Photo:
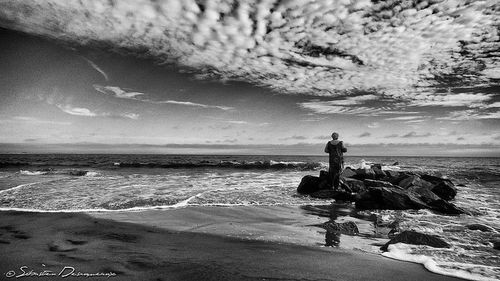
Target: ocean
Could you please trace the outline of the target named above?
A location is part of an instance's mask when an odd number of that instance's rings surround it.
[[[302,177],[309,174],[317,175],[321,169],[327,169],[327,156],[235,156],[193,155],[45,154],[0,154],[0,210],[19,210],[45,212],[82,212],[97,211],[104,212],[183,208],[190,206],[292,205],[299,206],[331,204],[331,200],[315,199],[298,195],[296,189]],[[363,211],[365,216],[376,215],[380,224],[398,221],[402,229],[438,235],[453,246],[449,249],[440,249],[423,246],[396,245],[385,255],[393,258],[422,263],[427,269],[440,274],[454,275],[473,280],[500,280],[500,251],[493,249],[493,241],[500,241],[500,158],[403,157],[346,157],[346,166],[358,167],[366,163],[380,163],[387,169],[418,171],[447,177],[454,182],[458,190],[454,203],[460,207],[472,211],[475,215],[445,216],[426,210],[409,210],[405,211],[383,210]],[[491,227],[491,231],[470,230],[466,226],[471,224],[482,224]]]

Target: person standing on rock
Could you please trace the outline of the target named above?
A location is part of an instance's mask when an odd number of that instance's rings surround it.
[[[325,153],[329,153],[329,172],[330,184],[333,184],[334,190],[336,190],[339,188],[340,180],[340,174],[342,171],[344,163],[343,154],[344,152],[348,152],[342,141],[338,141],[339,134],[335,132],[331,134],[332,140],[327,143],[325,149]]]

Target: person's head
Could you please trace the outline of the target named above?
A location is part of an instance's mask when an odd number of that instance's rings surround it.
[[[337,140],[339,138],[339,134],[335,132],[333,132],[331,136],[333,140]]]

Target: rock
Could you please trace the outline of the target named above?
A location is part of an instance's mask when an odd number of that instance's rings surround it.
[[[400,188],[397,186],[395,186],[389,182],[377,180],[366,179],[362,182],[366,185],[364,186],[375,187],[383,187]]]
[[[367,191],[360,194],[358,199],[356,202],[356,208],[361,209],[391,209],[395,210],[418,209],[429,208],[419,197],[417,194],[407,191],[397,187],[367,187]]]
[[[315,176],[307,175],[302,178],[302,179],[297,189],[297,192],[301,194],[309,194],[320,190],[320,178]]]
[[[72,170],[68,171],[68,174],[72,176],[84,176],[86,175],[88,171],[80,170]]]
[[[332,199],[334,198],[337,191],[331,190],[320,190],[309,194],[310,196],[314,198],[327,199]]]
[[[430,202],[441,199],[441,198],[434,193],[428,188],[416,186],[412,186],[407,189],[407,190],[411,192],[413,192],[419,195],[421,200],[427,204]]]
[[[360,180],[369,179],[375,179],[376,176],[374,170],[370,168],[371,169],[358,169],[354,172],[356,172],[356,175],[352,177]]]
[[[399,178],[401,174],[402,173],[395,171],[391,170],[387,170],[385,171],[384,171],[387,177],[392,178]]]
[[[394,166],[395,166],[399,165],[399,161],[398,163],[397,161],[392,164]]]
[[[355,235],[359,234],[359,230],[356,224],[357,223],[352,222],[352,221],[340,223],[330,221],[323,224],[322,227],[328,231],[333,232],[338,232],[344,234],[351,235]]]
[[[495,229],[489,226],[481,224],[469,224],[471,225],[466,225],[466,229],[467,228],[471,230],[479,230],[483,232],[496,232]]]
[[[330,180],[329,179],[329,172],[327,171],[321,170],[319,176],[320,181]]]
[[[442,181],[450,181],[447,179],[445,179],[439,176],[430,175],[426,174],[421,174],[420,177],[424,180],[429,182],[435,184]]]
[[[430,207],[430,209],[443,213],[443,214],[454,215],[466,214],[471,215],[471,213],[460,208],[456,206],[452,203],[446,201],[442,199],[438,199],[427,203]]]
[[[432,193],[433,192],[441,198],[448,201],[454,199],[457,193],[457,189],[456,189],[451,181],[447,180],[443,180],[435,184],[431,189]]]
[[[350,178],[344,178],[342,181],[349,189],[352,192],[359,193],[366,190],[364,182],[362,181]]]
[[[375,178],[377,179],[381,179],[386,177],[386,173],[379,167],[376,167],[372,166],[372,170],[373,170],[375,174]]]
[[[437,236],[433,235],[419,233],[414,231],[404,231],[397,235],[388,242],[380,249],[386,252],[390,244],[402,243],[416,245],[425,245],[436,248],[449,248],[450,245]]]
[[[497,250],[500,250],[500,240],[494,240],[492,241],[491,241],[493,245],[493,248]]]
[[[341,174],[341,177],[348,178],[353,178],[356,174],[356,172],[352,169],[348,167],[344,169]]]
[[[430,183],[424,180],[417,175],[410,175],[410,176],[404,179],[398,183],[398,185],[405,189],[409,188],[410,186],[414,186],[428,188],[432,188],[433,185]]]

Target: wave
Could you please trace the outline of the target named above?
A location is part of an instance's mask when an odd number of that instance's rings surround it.
[[[46,175],[61,175],[80,176],[97,176],[100,174],[94,171],[82,170],[70,169],[72,170],[61,170],[47,169],[43,169],[41,170],[37,170],[33,171],[27,170],[20,170],[18,174],[31,176]]]
[[[498,274],[498,267],[486,266],[475,264],[467,264],[454,262],[438,263],[430,256],[414,254],[411,253],[411,246],[403,243],[389,245],[388,252],[381,253],[383,256],[399,260],[422,264],[426,269],[433,273],[470,280],[481,281],[489,281],[498,280],[498,279],[490,277]]]
[[[247,169],[287,169],[310,170],[315,170],[328,167],[327,163],[319,162],[277,161],[270,160],[262,161],[205,161],[182,162],[122,162],[102,163],[98,165],[93,165],[89,163],[63,163],[65,162],[57,163],[23,162],[4,162],[0,163],[0,167],[18,166],[33,167],[88,167],[109,168],[205,168],[224,168]],[[46,169],[40,169],[35,171],[21,170],[21,173],[25,175],[41,175],[54,173],[54,169],[48,168]],[[73,175],[84,175],[79,172],[80,170],[73,169],[66,173]]]

